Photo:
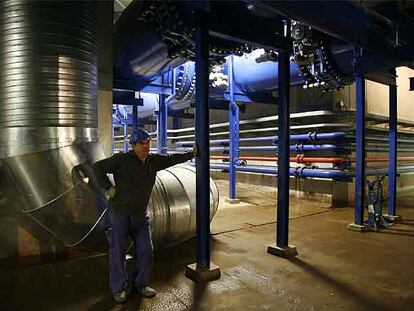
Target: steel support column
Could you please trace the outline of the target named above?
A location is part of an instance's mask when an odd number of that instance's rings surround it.
[[[197,24],[195,35],[195,57],[196,79],[196,97],[195,101],[196,107],[195,118],[196,142],[199,154],[196,158],[196,219],[197,241],[197,263],[187,266],[186,271],[186,276],[195,281],[208,281],[220,278],[220,269],[210,263],[210,162],[209,139],[209,58],[208,25],[208,17],[207,13],[203,11],[194,13],[195,20]]]
[[[124,152],[127,153],[129,149],[129,145],[127,137],[128,137],[129,132],[128,115],[124,107],[124,118],[123,122],[124,140]]]
[[[234,100],[233,67],[233,56],[230,56],[228,60],[229,62],[228,72],[229,78],[229,123],[230,141],[229,164],[229,198],[228,202],[237,203],[236,184],[236,171],[235,167],[238,160],[239,154],[239,109],[237,105]]]
[[[159,105],[157,121],[157,152],[160,154],[167,154],[167,141],[168,119],[168,108],[165,102],[165,95],[161,94],[159,96]]]
[[[138,122],[138,105],[135,103],[134,102],[132,109],[132,127],[133,131],[136,131],[138,128],[139,127]]]
[[[365,80],[363,76],[358,74],[356,77],[356,131],[355,135],[356,153],[355,189],[355,224],[362,226],[363,224],[365,200],[365,131],[365,115],[366,111],[365,96]]]
[[[355,207],[354,223],[348,225],[348,229],[356,231],[363,231],[365,227],[363,224],[364,218],[365,196],[365,160],[366,155],[365,148],[365,140],[366,130],[365,125],[366,103],[365,82],[365,78],[363,74],[357,72],[355,73],[356,93],[356,110],[355,121],[356,125],[355,132],[355,147],[356,151],[355,160],[356,164],[355,171],[355,199],[354,203]],[[361,48],[357,47],[355,49],[355,64],[362,53]]]
[[[389,88],[389,170],[388,193],[388,216],[396,216],[396,185],[397,163],[397,85],[390,85]]]
[[[278,56],[278,77],[279,101],[278,106],[279,110],[278,157],[278,181],[277,204],[276,247],[269,246],[267,251],[272,254],[280,256],[297,255],[296,248],[288,245],[289,223],[289,191],[290,169],[290,81],[290,70],[289,51],[279,51]],[[291,26],[290,21],[285,21],[285,36],[289,36]]]
[[[176,83],[177,85],[176,76],[176,68],[174,68],[172,72],[172,94],[175,95],[177,90],[177,88]],[[179,127],[179,119],[177,117],[173,117],[172,122],[172,128],[174,129],[178,129]]]
[[[277,210],[277,231],[276,244],[280,247],[286,247],[288,243],[289,205],[289,170],[290,146],[289,141],[290,129],[290,111],[289,107],[290,101],[289,95],[290,89],[289,58],[289,54],[286,52],[279,52],[279,116],[278,167],[279,172],[278,179]]]

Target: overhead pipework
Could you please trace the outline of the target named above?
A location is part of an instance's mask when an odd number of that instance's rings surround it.
[[[332,49],[328,44],[329,42],[325,35],[299,22],[295,21],[292,23],[291,36],[293,39],[293,54],[291,58],[298,66],[304,81],[304,88],[318,87],[325,91],[337,90],[353,82],[353,76],[348,73],[346,76],[338,67],[333,57]],[[345,51],[340,52],[348,52],[348,59],[352,58],[349,52],[353,51],[352,45],[347,45]]]
[[[299,2],[293,1],[280,1],[244,0],[255,8],[282,15],[324,33],[334,38],[357,45],[372,53],[380,53],[394,48],[399,45],[405,46],[413,43],[412,33],[414,22],[409,16],[413,10],[413,5],[411,2],[399,1],[344,1],[336,2],[326,1],[318,2],[318,6],[312,1]]]
[[[116,23],[114,33],[115,46],[114,67],[115,84],[120,80],[128,79],[139,85],[144,85],[154,80],[155,77],[172,69],[189,60],[194,60],[195,52],[195,29],[193,17],[193,12],[200,8],[201,3],[195,2],[163,1],[133,1],[124,11]],[[251,46],[243,43],[238,44],[227,40],[217,38],[210,42],[210,58],[212,63],[220,64],[225,62],[225,57],[231,54],[241,55],[242,53],[251,51]],[[222,3],[212,3],[211,15],[214,20],[225,28],[224,20],[232,6],[223,1]],[[233,12],[237,16],[243,16],[248,20],[252,20],[252,16],[244,6]]]
[[[282,33],[281,21],[287,17],[292,19],[290,44],[293,48],[292,61],[297,65],[304,88],[319,88],[325,91],[337,90],[353,82],[354,64],[353,46],[357,45],[364,49],[364,56],[381,54],[397,47],[408,47],[414,45],[411,34],[414,29],[414,24],[405,11],[410,5],[359,3],[345,1],[340,3],[304,3],[280,1],[271,2],[257,0],[219,1],[209,2],[210,12],[210,59],[211,64],[223,64],[227,55],[239,56],[261,46],[266,50],[255,60],[259,63],[278,62],[277,45],[286,47],[278,41]],[[115,86],[128,86],[138,90],[155,81],[159,82],[160,75],[190,60],[194,60],[194,12],[200,9],[200,3],[181,1],[133,1],[123,13],[117,23],[114,35],[116,45],[114,70]],[[379,82],[388,77],[389,73],[377,72],[370,72],[370,78]],[[403,60],[405,54],[401,53],[402,59],[396,62],[400,65],[413,63]],[[184,106],[188,103],[185,97],[177,107]],[[187,97],[194,97],[194,92],[186,92]],[[271,48],[267,43],[271,41],[275,42]],[[233,22],[243,19],[243,23]],[[235,80],[239,75],[235,72]]]
[[[159,76],[188,61],[194,60],[195,43],[194,38],[194,20],[193,13],[199,9],[199,2],[163,1],[133,1],[122,14],[116,24],[114,35],[116,45],[114,69],[115,87],[133,86],[135,90],[139,90],[149,83],[160,80]],[[338,90],[353,81],[352,63],[353,59],[353,47],[350,43],[350,38],[355,40],[361,38],[354,28],[344,30],[343,35],[330,36],[331,32],[317,23],[315,27],[300,18],[304,14],[302,9],[297,9],[296,4],[292,4],[298,17],[290,28],[293,51],[292,61],[298,66],[300,77],[294,79],[304,81],[304,87],[318,87],[325,91]],[[284,15],[290,15],[291,6],[280,3],[276,4],[258,1],[250,1],[230,2],[210,2],[211,32],[209,56],[211,65],[219,65],[225,63],[225,57],[229,55],[241,56],[258,48],[252,41],[238,39],[236,34],[248,37],[254,34],[257,42],[265,41],[272,37],[275,42],[274,47],[282,31],[281,26]],[[255,54],[255,63],[277,63],[278,55],[274,48],[266,47],[259,56]],[[379,23],[384,30],[389,30],[388,26],[366,12],[366,17],[372,19],[373,23]],[[363,14],[354,4],[346,4],[345,13],[357,11]],[[243,19],[244,23],[231,23],[239,18]],[[310,9],[308,19],[315,12]],[[331,27],[331,20],[323,21]],[[274,86],[274,77],[268,81]],[[186,94],[190,97],[194,95],[186,90]],[[375,31],[375,29],[368,28],[363,31]],[[337,30],[343,30],[340,22]],[[194,87],[194,82],[190,76],[190,81]],[[239,74],[235,72],[235,80]],[[216,71],[212,68],[212,75]]]

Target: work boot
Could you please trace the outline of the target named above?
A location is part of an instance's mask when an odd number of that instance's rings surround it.
[[[144,286],[146,285],[142,286],[137,286],[137,290],[140,295],[145,298],[152,298],[156,296],[156,290],[148,286]]]
[[[116,303],[122,304],[126,302],[127,300],[127,292],[126,290],[122,290],[113,294],[113,298]]]

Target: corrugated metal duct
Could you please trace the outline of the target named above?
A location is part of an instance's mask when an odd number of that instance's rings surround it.
[[[86,172],[88,166],[103,156],[97,135],[97,80],[96,3],[88,1],[51,1],[7,0],[0,3],[0,156],[7,179],[11,181],[10,189],[3,190],[7,199],[2,208],[13,211],[18,215],[23,211],[34,220],[46,226],[64,240],[75,241],[94,223],[99,213],[96,208],[94,191],[99,191],[92,183],[88,185],[77,182],[78,169],[82,167]],[[33,226],[24,229],[37,238],[40,226],[33,222]],[[0,258],[5,255],[0,249]],[[16,226],[21,226],[20,222],[16,220]]]
[[[183,241],[196,235],[196,172],[194,167],[184,164],[172,167],[157,173],[157,178],[154,186],[149,204],[149,214],[152,221],[153,219],[152,229],[153,239],[155,245],[172,244]],[[219,194],[217,186],[214,181],[210,177],[210,222],[218,209],[219,201]]]
[[[96,141],[97,133],[97,57],[96,34],[96,5],[88,1],[70,2],[5,0],[0,3],[0,46],[1,50],[0,55],[0,126],[1,132],[0,149],[2,158],[24,154],[64,146],[74,142],[79,143]]]

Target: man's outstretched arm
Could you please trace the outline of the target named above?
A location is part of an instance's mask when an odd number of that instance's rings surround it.
[[[198,155],[198,150],[196,145],[194,145],[192,151],[184,153],[179,154],[161,155],[154,155],[156,163],[156,169],[157,171],[162,170],[180,163],[183,163],[188,161],[192,159],[196,156]]]

